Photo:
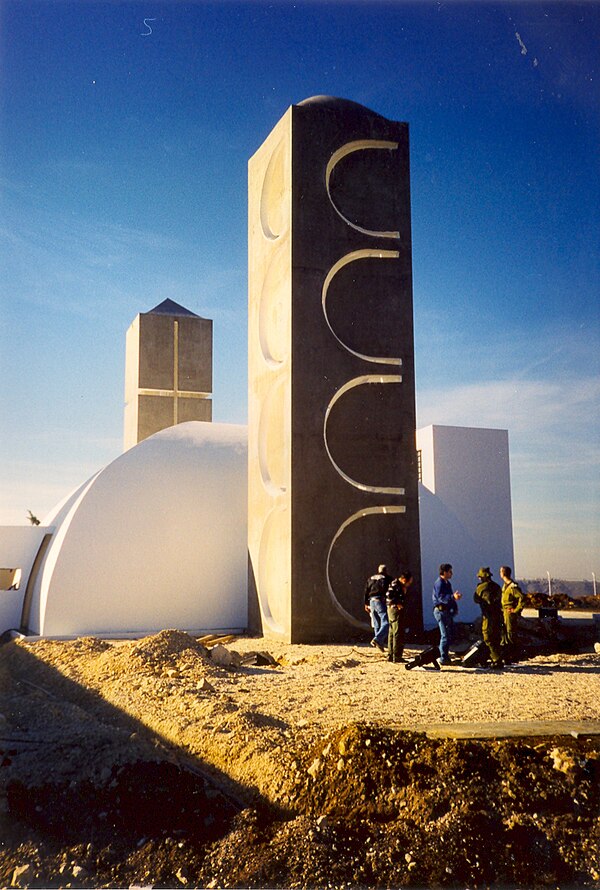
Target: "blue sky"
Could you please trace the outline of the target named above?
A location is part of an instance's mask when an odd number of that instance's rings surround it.
[[[510,437],[516,565],[519,575],[587,578],[600,573],[600,356],[598,175],[600,3],[334,3],[36,2],[5,0],[0,8],[0,82],[2,293],[0,308],[0,523],[24,523],[29,509],[42,518],[59,499],[122,451],[125,332],[136,315],[169,298],[214,321],[214,420],[246,423],[247,161],[290,105],[317,93],[346,97],[410,125],[418,425],[431,423],[508,428]]]

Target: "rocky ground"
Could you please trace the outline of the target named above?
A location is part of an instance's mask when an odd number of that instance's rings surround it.
[[[408,670],[390,663],[367,645],[294,646],[241,637],[217,645],[171,629],[139,641],[12,641],[0,646],[0,885],[22,887],[280,887],[284,888],[449,887],[600,887],[600,736],[584,731],[598,727],[600,658],[592,646],[560,652],[539,645],[527,660],[500,673],[464,668]],[[523,721],[577,721],[580,731],[513,738],[448,738],[425,735],[430,726]]]

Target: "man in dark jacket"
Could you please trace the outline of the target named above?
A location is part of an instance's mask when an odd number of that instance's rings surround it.
[[[364,593],[365,610],[370,614],[374,636],[369,644],[383,652],[388,644],[389,623],[387,615],[386,596],[387,590],[392,579],[388,574],[386,566],[382,564],[378,566],[378,571],[367,580]]]
[[[403,662],[404,637],[406,625],[406,599],[409,587],[413,584],[413,574],[406,569],[395,579],[389,585],[386,596],[387,613],[389,622],[389,649],[388,660],[395,663]]]
[[[489,650],[491,661],[491,667],[496,670],[504,667],[501,650],[502,628],[503,624],[502,617],[502,590],[492,579],[492,574],[489,567],[481,567],[476,575],[480,581],[474,594],[474,601],[480,606],[482,614],[482,631],[483,639]]]

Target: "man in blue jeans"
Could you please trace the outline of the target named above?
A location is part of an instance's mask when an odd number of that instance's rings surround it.
[[[388,644],[389,623],[387,614],[386,593],[392,578],[387,572],[386,566],[382,564],[378,566],[378,571],[368,579],[365,586],[364,597],[365,610],[370,614],[374,637],[369,644],[383,652]]]
[[[440,574],[434,585],[432,597],[433,603],[433,613],[440,630],[440,641],[439,646],[440,652],[439,665],[450,665],[449,646],[452,641],[454,616],[458,610],[457,601],[463,596],[458,591],[453,592],[450,581],[453,573],[451,564],[440,564]]]

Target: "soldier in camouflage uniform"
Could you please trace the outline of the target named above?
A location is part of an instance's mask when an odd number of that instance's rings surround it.
[[[502,658],[501,644],[503,623],[502,610],[502,590],[492,579],[492,573],[488,567],[481,567],[478,572],[477,576],[480,580],[474,595],[474,601],[480,606],[482,613],[482,632],[483,638],[489,650],[491,661],[492,669],[502,669],[504,665]]]
[[[524,605],[524,597],[522,591],[512,577],[512,569],[508,566],[500,566],[500,573],[503,583],[501,603],[502,603],[503,623],[502,645],[505,663],[512,663],[516,661],[520,653],[518,625],[520,615]]]

